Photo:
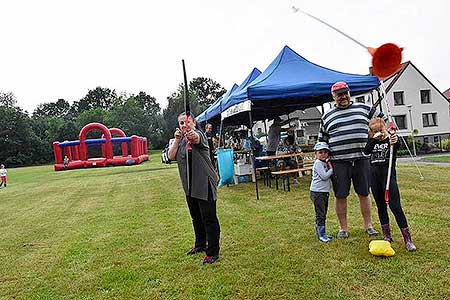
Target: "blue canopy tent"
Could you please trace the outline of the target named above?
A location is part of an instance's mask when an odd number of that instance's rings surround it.
[[[198,122],[204,122],[208,121],[216,125],[220,122],[220,115],[222,111],[235,104],[230,104],[229,100],[234,94],[238,93],[243,89],[247,87],[249,83],[250,83],[262,73],[258,68],[254,68],[251,72],[238,87],[235,83],[232,88],[232,89],[223,96],[218,99],[196,118]]]
[[[206,122],[207,120],[207,111],[211,109],[214,106],[220,105],[220,101],[222,100],[223,96],[221,96],[213,102],[208,108],[196,117],[196,120],[199,122]]]
[[[230,96],[222,101],[222,112],[237,103],[232,102],[232,99],[241,92],[241,91],[246,89],[250,83],[254,81],[261,73],[260,69],[254,68],[252,71],[245,79],[241,84],[234,92],[230,94]]]
[[[234,91],[238,89],[238,85],[237,84],[233,84],[232,88],[224,95],[220,97],[195,119],[199,122],[208,122],[206,121],[212,122],[216,124],[220,122],[220,115],[223,110],[222,109],[222,104],[223,100],[227,99]]]
[[[333,84],[338,81],[345,81],[349,86],[352,95],[360,94],[377,88],[380,84],[378,78],[371,76],[359,75],[340,72],[326,68],[310,62],[285,45],[280,53],[264,71],[245,88],[240,89],[238,93],[233,93],[227,101],[228,109],[221,114],[225,124],[249,124],[249,116],[254,121],[258,120],[271,119],[277,116],[290,113],[297,110],[321,105],[332,100],[330,89]],[[242,111],[238,109],[231,113],[229,111],[233,105],[242,103],[251,100],[251,117],[248,113],[248,104]]]

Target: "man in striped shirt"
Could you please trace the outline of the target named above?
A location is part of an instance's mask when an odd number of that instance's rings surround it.
[[[348,85],[344,82],[336,82],[331,89],[332,95],[335,102],[335,106],[322,116],[322,123],[319,135],[319,141],[327,142],[330,148],[334,174],[332,177],[333,188],[335,196],[335,206],[340,225],[340,229],[337,238],[348,238],[347,213],[347,198],[349,194],[351,181],[353,182],[354,190],[358,195],[360,203],[360,207],[364,222],[365,229],[369,236],[375,236],[379,233],[373,229],[371,219],[371,201],[369,195],[369,163],[368,158],[362,153],[368,139],[368,124],[371,119],[377,117],[385,117],[382,113],[378,111],[374,108],[362,103],[353,103],[350,99],[350,94]]]

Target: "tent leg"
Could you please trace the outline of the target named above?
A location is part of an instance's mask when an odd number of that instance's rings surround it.
[[[223,122],[222,118],[221,120],[219,132],[219,143],[218,147],[219,149],[223,140],[223,148],[224,147],[225,149],[225,145],[223,139],[224,137],[223,135],[222,137]]]
[[[266,120],[265,118],[264,123],[265,135],[266,143],[268,143],[268,136],[267,127]]]
[[[259,200],[259,193],[257,180],[256,173],[256,169],[254,159],[254,155],[253,151],[254,147],[253,136],[253,129],[252,131],[253,123],[251,113],[251,111],[249,111],[249,120],[250,132],[251,136],[250,137],[251,145],[251,149],[250,156],[252,164],[253,174],[255,178],[255,179],[256,199]]]

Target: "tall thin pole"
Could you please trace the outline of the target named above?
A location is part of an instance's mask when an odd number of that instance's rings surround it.
[[[220,127],[219,132],[219,149],[223,141],[223,148],[225,148],[225,144],[223,130],[223,119],[221,119]]]
[[[266,121],[267,121],[265,118],[264,123],[265,135],[266,143],[268,143],[268,138],[267,125]]]
[[[408,106],[409,114],[411,129],[411,133],[413,148],[414,157],[416,157],[416,149],[415,145],[414,130],[413,125],[412,114],[411,109],[412,105],[410,106]]]
[[[184,94],[185,114],[185,122],[186,126],[187,126],[190,113],[189,90],[187,89],[189,89],[187,81],[186,71],[184,59],[182,61],[183,72],[184,82]],[[186,167],[187,177],[187,183],[189,194],[189,198],[191,195],[191,190],[190,183],[191,179],[189,175],[190,173],[190,168],[189,161],[188,156],[189,158],[189,148],[190,146],[188,141],[188,145],[186,148],[186,163],[187,169]]]
[[[254,155],[253,148],[254,150],[253,133],[253,123],[252,119],[251,110],[249,112],[249,120],[251,139],[251,144],[250,157],[253,169],[253,173],[255,177],[255,183],[256,195],[256,199],[259,200],[259,195],[257,179],[256,174],[256,168],[254,160]]]

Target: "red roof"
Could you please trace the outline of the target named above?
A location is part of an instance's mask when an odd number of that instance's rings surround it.
[[[448,89],[447,90],[443,92],[443,94],[449,101],[450,99],[450,88]]]

